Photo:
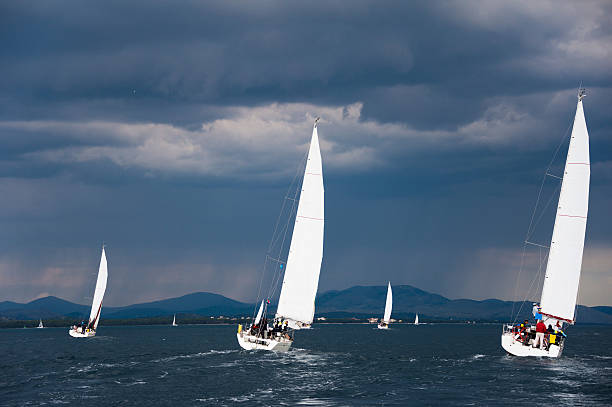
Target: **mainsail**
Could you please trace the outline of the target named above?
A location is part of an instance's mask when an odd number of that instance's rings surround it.
[[[585,120],[582,101],[583,94],[581,91],[579,98],[572,131],[556,215],[546,272],[540,304],[542,313],[567,322],[573,322],[581,269],[588,208],[590,172],[589,143],[589,138]]]
[[[324,219],[324,193],[322,165],[316,122],[313,130],[294,227],[288,257],[286,269],[282,285],[276,317],[288,320],[291,327],[299,329],[303,325],[308,325],[312,323],[314,316],[316,295],[323,253]]]
[[[389,281],[388,286],[384,315],[383,320],[386,324],[389,324],[392,310],[392,290]]]
[[[103,248],[99,268],[95,291],[93,299],[92,306],[89,319],[89,325],[93,327],[94,331],[97,327],[99,322],[102,305],[103,298],[106,290],[108,274],[107,267],[107,261],[104,246]]]

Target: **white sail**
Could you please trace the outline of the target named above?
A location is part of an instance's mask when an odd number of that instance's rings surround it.
[[[315,304],[315,298],[317,290],[323,252],[324,222],[324,191],[321,156],[316,122],[313,131],[302,186],[287,263],[277,310],[276,317],[288,320],[291,328],[298,328],[303,324],[311,324],[314,318]]]
[[[254,324],[254,325],[258,325],[263,313],[264,301],[263,299],[262,301],[255,319]]]
[[[177,326],[176,321],[176,316],[174,313],[173,319],[172,326]]]
[[[543,313],[556,318],[573,322],[581,269],[588,208],[590,173],[589,140],[583,109],[582,99],[579,97],[569,146],[550,249],[549,256],[540,304]]]
[[[419,323],[418,313],[417,315],[416,313],[415,318],[414,325],[418,325]]]
[[[108,274],[107,267],[107,261],[104,246],[103,248],[99,268],[97,280],[89,320],[89,324],[93,327],[94,331],[97,327],[99,322],[101,311],[103,298],[106,290]]]
[[[392,310],[392,290],[389,281],[388,286],[384,315],[383,320],[384,323],[389,324]]]
[[[43,319],[40,319],[38,328],[44,328],[44,326],[42,320]]]

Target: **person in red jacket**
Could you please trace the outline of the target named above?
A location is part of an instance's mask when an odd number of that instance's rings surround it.
[[[544,348],[544,338],[547,331],[547,328],[543,321],[539,319],[536,325],[536,337],[534,342],[533,345],[534,348],[538,346],[539,343],[540,350]]]

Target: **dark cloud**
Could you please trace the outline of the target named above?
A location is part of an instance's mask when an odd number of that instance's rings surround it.
[[[265,2],[238,5],[226,2],[113,2],[97,5],[61,1],[25,2],[0,4],[0,298],[24,300],[47,292],[79,301],[102,240],[108,243],[112,279],[109,302],[121,304],[203,290],[216,291],[242,299],[252,299],[259,266],[285,189],[305,150],[313,117],[322,116],[321,133],[326,179],[326,240],[321,289],[341,288],[355,284],[409,283],[453,297],[511,297],[520,247],[540,178],[551,154],[573,119],[576,89],[581,80],[590,90],[585,106],[591,136],[592,186],[587,248],[592,247],[592,260],[585,260],[584,303],[608,303],[612,242],[606,204],[612,197],[612,121],[606,108],[612,101],[612,9],[608,2],[445,2],[406,4],[357,1],[296,4]],[[550,217],[544,218],[541,240],[550,235]]]

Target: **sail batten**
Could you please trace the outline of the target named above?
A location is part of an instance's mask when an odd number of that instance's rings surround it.
[[[323,253],[324,219],[324,192],[322,164],[316,123],[312,135],[301,191],[290,247],[277,310],[276,317],[288,320],[297,324],[291,323],[292,327],[299,328],[301,324],[309,325],[313,322],[315,307],[315,301]]]
[[[94,297],[92,302],[92,306],[89,319],[89,324],[92,324],[94,331],[97,327],[99,322],[101,311],[103,298],[106,290],[108,274],[107,265],[107,261],[105,253],[105,249],[103,248],[100,262]]]
[[[583,108],[582,100],[579,100],[576,111],[566,162],[554,227],[540,305],[542,313],[554,316],[563,320],[574,321],[576,303],[581,270],[588,210],[590,172],[589,139]]]

